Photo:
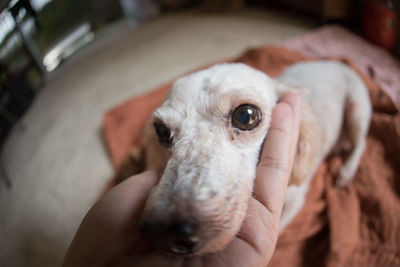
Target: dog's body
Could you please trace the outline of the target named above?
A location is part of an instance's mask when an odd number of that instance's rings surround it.
[[[302,127],[308,127],[307,122],[313,121],[310,129],[302,129],[299,141],[299,147],[309,145],[307,153],[314,154],[314,160],[296,167],[302,169],[306,164],[307,170],[294,169],[292,176],[296,176],[296,172],[308,172],[301,179],[301,184],[289,186],[281,221],[281,230],[295,217],[303,205],[310,181],[314,175],[317,168],[336,145],[335,150],[347,150],[351,152],[341,168],[336,181],[336,186],[344,186],[352,179],[356,171],[365,146],[365,140],[369,126],[371,107],[367,90],[359,77],[345,65],[334,62],[314,62],[312,63],[301,63],[293,66],[286,70],[278,79],[292,86],[299,86],[298,91],[302,96],[304,104],[309,106],[308,114],[303,114]],[[315,131],[311,140],[307,140],[302,134],[312,134],[304,131]]]
[[[215,251],[221,249],[237,234],[246,213],[248,200],[251,195],[260,149],[269,127],[272,110],[281,96],[287,91],[298,91],[303,100],[299,141],[296,157],[281,219],[281,229],[287,226],[303,206],[310,181],[319,165],[333,149],[346,142],[350,145],[350,152],[340,171],[337,180],[337,185],[345,185],[354,175],[364,148],[371,110],[368,93],[360,78],[345,65],[335,62],[320,61],[320,62],[299,63],[290,67],[276,80],[271,79],[263,73],[242,64],[223,64],[183,77],[175,82],[162,106],[155,111],[152,121],[155,125],[156,131],[150,130],[146,132],[146,156],[147,168],[153,168],[165,164],[164,173],[159,184],[152,192],[147,202],[143,217],[144,223],[152,226],[146,230],[159,238],[171,252],[196,255]],[[179,237],[164,233],[172,229],[179,229]],[[190,232],[190,236],[182,239],[182,228],[184,233]]]

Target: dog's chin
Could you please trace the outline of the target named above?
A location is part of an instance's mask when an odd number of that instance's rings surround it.
[[[230,222],[229,226],[226,226],[223,230],[218,233],[215,233],[211,236],[207,236],[207,232],[205,235],[206,236],[196,249],[192,253],[185,255],[190,257],[197,256],[201,256],[206,254],[210,254],[219,252],[227,248],[227,247],[237,236],[241,229],[244,219],[246,215],[247,207],[247,202],[244,202],[242,206],[236,211],[238,215],[235,219]]]
[[[225,234],[214,240],[213,240],[208,244],[206,244],[198,250],[193,253],[192,256],[199,256],[207,254],[216,253],[221,251],[225,249],[232,240],[236,237],[236,232],[235,234],[229,233],[230,234]]]
[[[183,248],[178,246],[162,247],[158,248],[165,254],[177,257],[196,257],[219,252],[225,249],[233,239],[235,239],[240,228],[240,224],[237,230],[232,231],[231,229],[225,233],[213,237],[208,240],[205,240],[200,244],[193,250],[189,252]]]
[[[147,239],[162,252],[178,256],[193,257],[217,252],[225,249],[232,240],[237,236],[246,215],[249,199],[252,196],[250,188],[238,187],[236,189],[209,200],[205,202],[177,200],[176,195],[173,203],[167,204],[169,199],[156,191],[153,191],[146,205],[139,230],[143,238]]]

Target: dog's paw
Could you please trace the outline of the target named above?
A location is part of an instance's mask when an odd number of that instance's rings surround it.
[[[340,170],[335,182],[335,186],[338,187],[343,187],[345,186],[352,180],[355,173],[355,170],[354,170],[350,168],[346,168],[344,165]]]

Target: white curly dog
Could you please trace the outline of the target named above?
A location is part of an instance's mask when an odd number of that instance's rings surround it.
[[[198,255],[223,249],[239,231],[247,210],[248,201],[251,196],[261,147],[269,129],[272,110],[281,96],[288,91],[297,91],[303,99],[298,148],[281,219],[281,230],[289,224],[303,206],[310,181],[321,163],[331,151],[347,143],[349,153],[341,168],[336,181],[338,186],[344,186],[351,180],[356,171],[364,149],[370,119],[371,107],[367,90],[358,75],[347,66],[339,62],[317,61],[296,64],[290,67],[276,80],[259,71],[241,63],[222,64],[185,76],[175,82],[162,105],[153,114],[151,130],[146,132],[146,168],[165,166],[160,182],[152,191],[146,204],[142,219],[141,230],[143,236],[151,239],[163,249],[176,254]]]

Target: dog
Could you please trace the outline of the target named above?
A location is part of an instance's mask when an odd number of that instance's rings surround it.
[[[151,192],[144,209],[140,230],[143,236],[153,240],[162,249],[175,254],[191,256],[214,252],[222,249],[237,235],[247,211],[248,200],[251,196],[261,148],[269,129],[272,111],[282,95],[289,91],[297,91],[302,99],[301,123],[297,150],[281,217],[280,232],[288,225],[303,207],[310,182],[318,167],[333,150],[348,149],[348,155],[339,172],[336,182],[336,186],[345,186],[354,176],[365,146],[371,113],[371,106],[367,89],[356,73],[343,63],[330,61],[314,61],[300,63],[290,66],[276,79],[272,79],[262,72],[241,63],[220,64],[180,78],[174,83],[162,105],[154,112],[145,135],[146,151],[134,152],[145,159],[147,169],[165,167],[159,183]]]

